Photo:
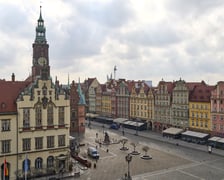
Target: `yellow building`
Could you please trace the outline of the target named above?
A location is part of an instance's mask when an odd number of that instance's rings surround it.
[[[112,106],[111,101],[112,103],[111,98],[111,90],[109,89],[104,89],[102,92],[102,97],[101,101],[102,99],[101,105],[102,103],[101,110],[101,114],[102,116],[111,117],[112,113],[112,109],[111,108]]]
[[[204,83],[200,83],[202,84],[196,86],[191,94],[190,93],[189,100],[189,127],[190,129],[209,133],[211,130],[211,126],[210,111],[211,113],[210,104],[211,91],[214,87],[213,86],[209,86]]]
[[[139,118],[137,119],[145,120],[149,125],[151,127],[154,116],[154,100],[153,89],[149,87],[143,82],[131,82],[133,83],[131,92],[130,97],[130,118],[134,119]]]

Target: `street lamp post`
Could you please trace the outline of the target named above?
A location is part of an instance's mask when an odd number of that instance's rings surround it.
[[[130,175],[130,166],[129,165],[132,159],[132,157],[129,153],[125,158],[127,163],[128,163],[128,171],[127,178],[125,179],[129,180],[133,180],[132,179]]]
[[[137,137],[138,133],[138,122],[136,120],[136,134],[135,134]]]
[[[124,124],[122,124],[122,131],[123,137],[125,135],[124,126]]]

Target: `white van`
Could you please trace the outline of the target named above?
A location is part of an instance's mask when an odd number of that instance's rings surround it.
[[[99,159],[99,155],[100,156],[96,148],[92,147],[89,147],[87,151],[87,154],[91,157],[97,159]]]

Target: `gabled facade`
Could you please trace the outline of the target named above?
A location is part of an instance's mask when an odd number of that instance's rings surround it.
[[[107,117],[111,117],[112,115],[112,106],[111,101],[112,103],[111,99],[112,93],[111,89],[109,89],[105,87],[102,92],[102,100],[101,113],[100,115]]]
[[[73,136],[79,136],[79,135],[84,133],[85,131],[85,109],[86,105],[85,98],[82,92],[80,83],[78,84],[76,84],[73,80],[72,83],[70,86],[69,94],[70,96],[70,111],[71,115],[70,124],[70,135]]]
[[[210,86],[206,84],[203,82],[201,82],[200,85],[196,85],[191,93],[190,92],[189,99],[189,128],[193,130],[209,133],[211,132],[211,121],[210,117],[211,107],[210,103],[211,91],[215,88],[212,86]]]
[[[167,128],[171,126],[171,115],[172,115],[171,111],[172,93],[173,88],[174,84],[171,82],[166,82],[162,80],[163,81],[160,81],[156,90],[155,91],[155,114],[154,125],[153,125],[155,130],[160,131]]]
[[[172,126],[185,129],[188,128],[189,124],[189,114],[188,116],[189,110],[189,91],[187,85],[184,81],[180,79],[180,80],[175,82],[175,87],[173,88],[172,97],[172,115],[171,122],[170,122]]]
[[[88,106],[86,110],[89,113],[96,113],[96,89],[99,85],[99,83],[97,79],[95,78],[87,78],[89,79],[85,80],[84,85],[84,92],[86,99],[86,103]]]
[[[46,80],[42,78],[38,79],[22,92],[17,100],[18,122],[18,127],[19,131],[18,136],[18,168],[17,175],[20,177],[24,176],[24,168],[25,162],[24,157],[27,156],[28,166],[30,176],[35,176],[37,171],[42,174],[49,172],[53,173],[55,171],[59,173],[61,166],[68,170],[69,153],[68,149],[69,145],[69,141],[70,113],[70,109],[69,98],[65,96],[63,90],[61,91],[54,86],[50,78]]]
[[[121,79],[121,81],[120,79],[117,86],[116,95],[116,101],[117,105],[116,107],[117,117],[122,118],[129,118],[129,96],[130,94],[127,83],[126,84],[125,80]]]
[[[211,126],[212,134],[217,136],[224,137],[224,83],[223,81],[219,81],[221,82],[218,82],[214,89],[211,93]]]
[[[105,89],[102,87],[106,85],[103,85],[99,84],[96,88],[95,92],[96,90],[96,114],[101,114],[102,110],[102,89]]]

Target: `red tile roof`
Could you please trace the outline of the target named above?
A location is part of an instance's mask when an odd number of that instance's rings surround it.
[[[189,97],[189,100],[193,102],[210,102],[211,95],[211,91],[216,87],[214,86],[210,86],[203,83],[199,84],[201,85],[196,85],[193,90]]]
[[[25,87],[26,87],[31,83],[28,81],[10,81],[0,80],[0,113],[8,113],[17,112],[16,100],[17,100],[19,94],[23,91]]]

